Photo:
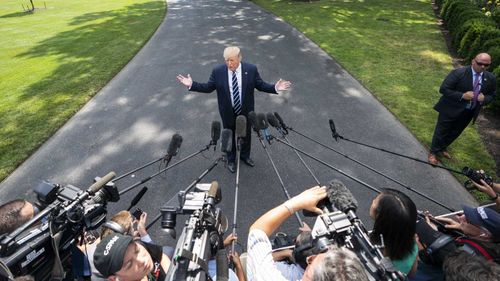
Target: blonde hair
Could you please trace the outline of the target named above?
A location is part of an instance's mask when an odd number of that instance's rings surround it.
[[[115,222],[119,224],[125,231],[130,233],[131,227],[132,229],[133,220],[132,216],[129,211],[123,210],[114,215],[110,220]],[[114,233],[115,232],[111,229],[104,227],[103,227],[101,231],[101,240],[105,238],[107,236]]]
[[[232,58],[233,57],[238,56],[240,59],[240,61],[242,57],[241,52],[239,48],[235,46],[229,46],[224,49],[223,55],[224,59]]]

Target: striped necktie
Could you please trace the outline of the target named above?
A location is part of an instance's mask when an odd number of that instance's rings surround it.
[[[232,92],[233,97],[233,101],[234,103],[233,108],[236,115],[239,115],[241,112],[242,107],[241,102],[239,91],[237,76],[235,71],[233,71],[232,76],[232,84],[233,94]]]

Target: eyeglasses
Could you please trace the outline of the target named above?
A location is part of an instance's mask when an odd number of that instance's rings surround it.
[[[477,65],[487,67],[491,66],[490,65],[490,63],[483,63],[476,61],[478,60],[473,60],[475,61]]]

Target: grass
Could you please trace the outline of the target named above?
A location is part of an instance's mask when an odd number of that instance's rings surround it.
[[[430,147],[437,114],[433,107],[440,97],[438,90],[442,81],[452,68],[452,60],[448,52],[442,35],[439,29],[429,0],[372,0],[368,1],[344,0],[323,0],[308,2],[303,2],[284,0],[252,0],[257,4],[277,15],[301,31],[335,59],[367,88],[426,146]],[[452,161],[444,161],[445,165],[461,170],[465,165],[477,169],[481,168],[494,174],[495,164],[493,158],[489,155],[474,126],[469,126],[449,148],[454,157]],[[478,194],[474,194],[481,202],[484,198]],[[460,181],[464,181],[465,177],[458,177]]]
[[[46,10],[42,1],[34,1],[36,9],[33,13],[24,13],[21,4],[30,1],[6,0],[0,7],[0,86],[0,174],[1,181],[59,128],[69,118],[127,64],[154,32],[164,17],[166,10],[166,3],[162,0],[92,0],[80,1],[46,0]]]

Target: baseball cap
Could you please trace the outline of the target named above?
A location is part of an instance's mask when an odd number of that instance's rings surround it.
[[[104,238],[97,246],[94,255],[94,264],[97,269],[104,277],[108,277],[114,274],[121,269],[127,248],[130,243],[133,242],[133,237],[126,235],[115,233]]]
[[[494,241],[500,239],[500,214],[491,208],[483,207],[471,208],[473,207],[464,206],[463,210],[467,220],[472,224],[479,226],[486,228],[492,235]]]

